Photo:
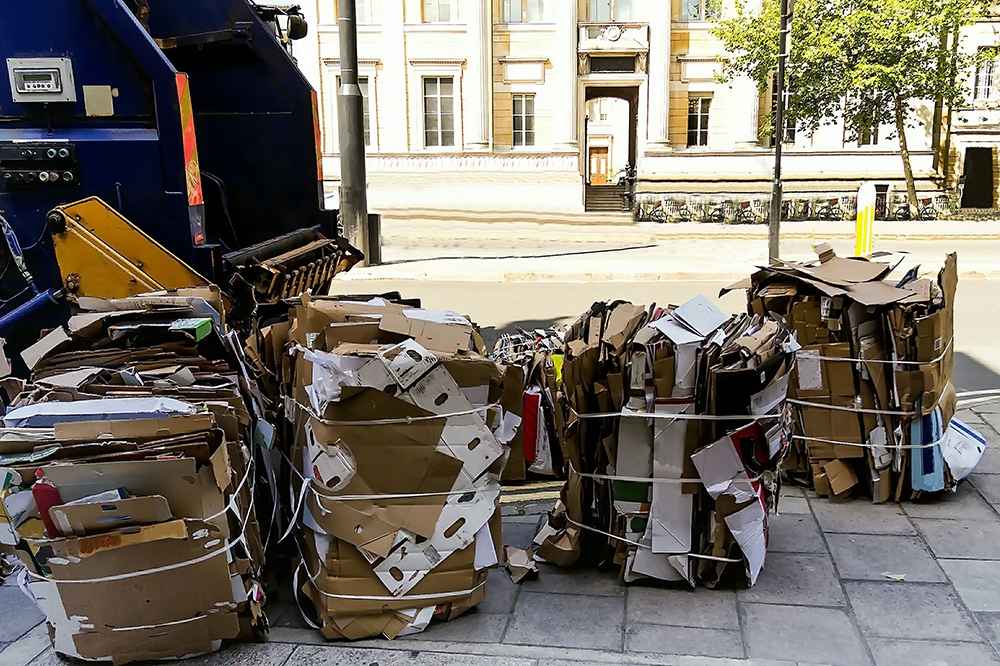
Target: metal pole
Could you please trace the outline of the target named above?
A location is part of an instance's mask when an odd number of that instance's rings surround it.
[[[776,105],[774,135],[775,139],[775,150],[774,177],[769,225],[769,262],[774,265],[780,257],[779,245],[781,212],[782,204],[782,185],[781,170],[782,148],[784,137],[785,76],[787,59],[789,0],[781,0],[780,7],[780,27],[776,90]]]
[[[340,82],[338,92],[338,109],[341,175],[339,213],[347,240],[366,255],[366,262],[369,253],[364,132],[363,101],[362,93],[358,83],[356,8],[354,0],[340,0],[339,9]]]

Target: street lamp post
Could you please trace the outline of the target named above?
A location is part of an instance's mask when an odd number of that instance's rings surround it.
[[[342,0],[339,4],[340,82],[338,92],[338,106],[341,174],[340,197],[340,215],[346,238],[355,247],[365,254],[367,264],[370,252],[368,227],[363,108],[363,96],[358,82],[356,8],[354,0]]]
[[[789,0],[780,0],[780,26],[776,89],[776,106],[774,136],[775,153],[774,174],[769,225],[769,263],[773,265],[779,260],[780,255],[779,244],[783,189],[781,171],[782,150],[785,132],[784,122],[786,62],[788,58],[788,38],[790,31],[788,24],[789,14]]]

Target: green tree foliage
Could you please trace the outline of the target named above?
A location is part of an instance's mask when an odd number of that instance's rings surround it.
[[[961,103],[968,93],[962,73],[973,64],[974,56],[963,56],[957,47],[961,28],[989,13],[990,0],[796,0],[793,6],[789,60],[787,64],[789,95],[787,115],[799,130],[811,135],[822,125],[843,122],[849,139],[855,140],[882,124],[892,125],[899,140],[910,206],[916,206],[916,193],[905,128],[917,122],[914,102],[940,103],[950,108]],[[765,94],[776,70],[780,15],[779,0],[763,0],[760,12],[750,11],[741,0],[737,0],[733,14],[717,24],[712,33],[722,41],[728,55],[723,57],[725,81],[744,74],[757,82],[761,94]],[[767,123],[763,132],[772,136],[774,127]]]

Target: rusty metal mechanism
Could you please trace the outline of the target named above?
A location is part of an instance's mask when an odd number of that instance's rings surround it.
[[[271,252],[284,241],[290,248],[273,256],[265,258],[261,256],[262,246],[225,256],[225,260],[238,267],[237,274],[253,288],[255,301],[260,302],[269,302],[297,296],[308,290],[315,293],[324,289],[336,274],[346,271],[362,260],[364,255],[340,237],[331,240],[315,232],[312,240],[302,245],[297,233],[266,243]]]

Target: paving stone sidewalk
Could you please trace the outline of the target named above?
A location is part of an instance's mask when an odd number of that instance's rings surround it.
[[[450,623],[432,624],[424,633],[391,641],[377,640],[346,644],[327,644],[316,631],[306,628],[295,605],[285,602],[268,608],[273,627],[268,644],[239,645],[187,663],[197,666],[223,664],[386,666],[568,666],[572,664],[714,666],[804,664],[899,666],[1000,664],[1000,419],[1000,406],[992,405],[958,415],[986,435],[990,446],[975,474],[954,494],[927,501],[876,506],[861,500],[837,503],[794,488],[785,488],[770,526],[771,541],[764,570],[754,588],[734,590],[683,589],[620,584],[614,575],[542,565],[539,577],[515,586],[503,570],[490,571],[486,601],[475,610]],[[0,589],[0,642],[9,643],[0,654],[0,666],[40,666],[61,663],[50,647],[39,615],[10,581]],[[504,542],[523,547],[530,543],[540,516],[528,514],[504,516]],[[533,514],[545,505],[533,504]]]

